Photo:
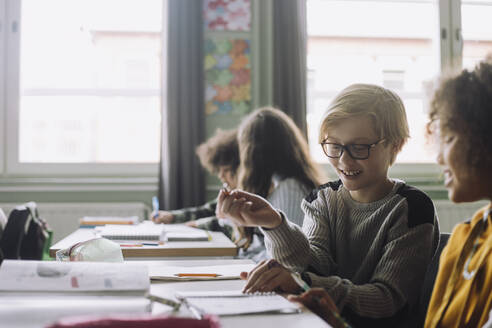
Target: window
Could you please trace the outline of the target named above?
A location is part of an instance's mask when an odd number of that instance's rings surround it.
[[[463,51],[462,55],[463,65],[464,68],[472,68],[487,55],[492,55],[492,1],[485,1],[462,1],[461,8],[461,25],[463,44]],[[460,38],[459,32],[461,27],[455,27],[455,37]]]
[[[16,1],[4,0],[6,4],[8,25],[6,47],[8,73],[0,75],[8,81],[6,97],[7,124],[6,147],[8,172],[17,173],[46,174],[90,172],[94,174],[143,173],[156,172],[159,157],[163,77],[163,57],[165,53],[163,0],[30,0]]]
[[[307,66],[308,72],[308,109],[307,117],[311,152],[319,162],[328,162],[317,141],[321,117],[334,95],[350,84],[360,82],[382,85],[397,92],[401,97],[405,105],[410,128],[411,138],[397,158],[397,163],[412,164],[427,164],[435,162],[435,153],[425,141],[425,124],[427,120],[427,105],[435,79],[445,69],[459,70],[462,66],[471,67],[484,58],[486,53],[492,51],[492,1],[463,1],[461,7],[454,1],[414,0],[375,0],[357,1],[307,0],[308,41]],[[461,27],[463,31],[464,46],[461,52]]]

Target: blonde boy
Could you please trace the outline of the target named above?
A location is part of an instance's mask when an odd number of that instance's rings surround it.
[[[324,116],[320,131],[320,143],[339,179],[324,185],[314,191],[301,204],[305,217],[302,230],[285,219],[284,215],[260,197],[240,191],[227,192],[221,190],[217,210],[218,215],[232,217],[240,224],[248,226],[261,226],[265,236],[265,243],[270,254],[274,260],[262,263],[243,278],[248,279],[245,289],[246,292],[279,290],[291,293],[300,292],[291,275],[295,271],[312,287],[322,287],[328,292],[344,317],[355,326],[394,327],[402,323],[418,300],[420,288],[427,266],[437,246],[439,231],[432,202],[424,193],[398,180],[389,179],[387,173],[408,137],[408,126],[404,107],[400,98],[389,90],[375,85],[357,84],[344,89],[334,100]]]

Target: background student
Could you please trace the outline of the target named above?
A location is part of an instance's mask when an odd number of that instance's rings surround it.
[[[459,75],[444,80],[435,93],[431,106],[429,132],[438,137],[439,145],[438,163],[443,167],[445,182],[450,200],[457,203],[477,201],[484,199],[492,201],[492,139],[491,135],[492,113],[492,60],[481,62],[473,71],[464,70]],[[456,226],[446,246],[441,254],[439,268],[426,318],[425,327],[482,327],[490,318],[492,307],[492,230],[491,203],[477,211],[471,220]]]
[[[325,153],[340,179],[322,186],[303,201],[302,205],[305,215],[303,229],[289,222],[289,216],[276,210],[276,206],[253,194],[241,191],[228,192],[221,189],[217,209],[218,217],[230,217],[243,226],[261,226],[269,252],[280,264],[272,260],[262,263],[246,276],[248,281],[244,290],[249,292],[279,290],[292,293],[298,292],[299,288],[293,279],[290,270],[301,273],[304,280],[312,287],[324,287],[346,319],[356,326],[367,326],[394,327],[404,319],[418,300],[420,287],[428,264],[437,246],[439,233],[432,202],[424,193],[398,180],[388,179],[387,172],[408,137],[408,127],[404,107],[399,97],[389,90],[374,85],[358,84],[344,89],[334,100],[328,109],[322,122],[319,139]]]
[[[244,118],[238,129],[238,138],[240,157],[240,163],[238,173],[238,187],[251,193],[264,197],[277,208],[281,209],[293,223],[301,226],[303,221],[303,215],[300,205],[303,198],[314,188],[320,185],[323,178],[323,174],[310,155],[308,145],[302,133],[289,116],[277,109],[265,107],[254,111]],[[240,251],[240,255],[252,258],[256,261],[267,258],[263,237],[259,229],[239,227],[238,232],[238,239],[243,240],[243,247]]]
[[[212,174],[217,175],[221,182],[232,189],[236,188],[237,176],[237,171],[239,164],[239,149],[237,139],[237,129],[229,130],[219,130],[212,137],[202,144],[197,147],[196,152],[203,167],[207,169]],[[230,236],[233,229],[224,225],[219,226],[219,222],[215,216],[215,211],[217,203],[216,199],[199,206],[167,211],[159,211],[151,214],[151,218],[157,223],[183,223],[202,219],[191,224],[208,230],[218,230],[222,231],[226,228],[226,234]]]

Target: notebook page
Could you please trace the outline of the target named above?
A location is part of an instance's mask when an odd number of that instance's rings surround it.
[[[290,302],[280,295],[272,294],[244,294],[240,291],[213,291],[211,292],[197,292],[192,296],[183,297],[183,294],[193,295],[192,292],[188,293],[176,293],[176,297],[183,300],[187,306],[194,308],[204,314],[213,314],[221,316],[225,316],[246,314],[269,313],[297,313],[301,311],[297,304]]]

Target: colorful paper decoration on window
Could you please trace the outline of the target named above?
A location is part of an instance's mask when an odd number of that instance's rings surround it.
[[[204,60],[206,85],[205,89],[206,115],[217,113],[227,113],[231,112],[243,115],[247,113],[250,109],[251,101],[250,48],[249,40],[243,39],[217,39],[207,38],[205,41],[205,56]]]
[[[250,6],[250,0],[204,0],[204,8],[203,8],[205,28],[211,31],[250,31],[250,26],[251,15]]]

